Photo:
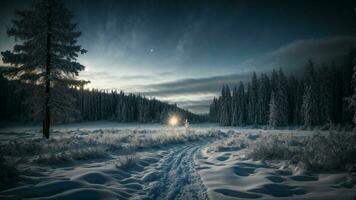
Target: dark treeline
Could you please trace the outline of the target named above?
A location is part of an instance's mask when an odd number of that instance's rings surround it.
[[[129,122],[156,123],[158,122],[165,123],[170,114],[175,113],[185,120],[185,118],[192,122],[199,122],[205,119],[200,116],[180,108],[176,104],[172,105],[155,99],[149,99],[139,95],[131,94],[125,94],[121,90],[120,92],[113,90],[109,91],[89,90],[84,90],[70,90],[73,92],[73,96],[77,99],[76,104],[76,108],[80,111],[81,115],[80,116],[82,120],[114,120],[120,122]]]
[[[113,91],[106,91],[79,89],[68,89],[63,93],[74,99],[74,103],[71,107],[54,113],[61,113],[52,117],[52,122],[61,123],[86,121],[105,120],[112,120],[122,122],[165,123],[169,115],[173,113],[180,115],[183,119],[187,118],[191,122],[197,122],[205,120],[202,116],[198,116],[176,106],[154,99],[150,99],[134,94],[124,94],[124,92]],[[0,121],[41,122],[41,116],[36,116],[36,112],[32,108],[31,103],[27,102],[32,94],[33,86],[28,84],[24,84],[17,81],[10,81],[0,75],[0,102],[1,108],[0,117]],[[41,91],[41,88],[36,89]]]
[[[286,76],[282,70],[273,70],[270,76],[262,73],[259,77],[254,72],[251,81],[246,84],[241,82],[231,90],[227,84],[222,87],[221,96],[213,99],[210,109],[209,115],[212,122],[217,122],[221,125],[230,126],[253,125],[268,125],[272,127],[285,126],[289,125],[310,127],[311,126],[321,126],[329,124],[352,124],[352,114],[347,99],[352,96],[353,91],[352,86],[353,60],[356,54],[354,49],[351,49],[349,53],[344,58],[342,64],[338,65],[334,63],[324,64],[317,66],[310,60],[306,66],[302,77]]]

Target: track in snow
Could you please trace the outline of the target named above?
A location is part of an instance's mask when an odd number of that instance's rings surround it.
[[[167,199],[171,200],[180,199],[197,199],[201,200],[208,199],[206,189],[201,180],[200,177],[195,168],[194,158],[199,151],[198,151],[202,146],[198,144],[179,147],[173,150],[168,155],[164,157],[161,166],[156,170],[160,171],[161,177],[151,189],[149,190],[147,195],[148,199]]]

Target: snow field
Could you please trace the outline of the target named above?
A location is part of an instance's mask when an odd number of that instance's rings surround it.
[[[17,133],[17,139],[0,140],[1,151],[2,183],[0,199],[138,199],[281,199],[355,199],[356,178],[352,167],[355,135],[351,133],[337,133],[305,131],[245,129],[222,129],[209,127],[194,128],[114,129],[58,129],[50,140],[45,140],[39,137],[29,137],[33,132],[26,134]]]

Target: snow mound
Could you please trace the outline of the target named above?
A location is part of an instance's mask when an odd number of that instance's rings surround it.
[[[72,180],[80,181],[89,183],[94,184],[99,184],[103,185],[107,184],[114,181],[113,180],[113,179],[103,173],[93,171],[95,172],[90,172],[82,174],[72,178]]]
[[[321,141],[320,146],[316,148],[317,152],[313,152],[310,158],[319,158],[319,155],[324,154],[324,158],[332,159],[332,155],[327,155],[326,148],[322,151],[319,147],[325,145],[329,142],[334,141],[341,145],[337,148],[335,144],[330,144],[329,147],[333,148],[343,158],[348,157],[352,149],[349,144],[353,140],[349,133],[330,133],[339,135],[331,135],[325,132],[321,135],[305,134],[305,132],[296,135],[277,133],[266,132],[264,134],[256,135],[248,133],[237,133],[231,134],[229,138],[221,141],[217,141],[207,146],[201,151],[201,155],[197,158],[198,172],[207,190],[210,199],[274,199],[278,198],[295,199],[352,199],[356,198],[356,191],[355,176],[350,174],[343,168],[332,168],[341,170],[332,172],[316,170],[309,171],[308,168],[304,168],[299,165],[294,165],[295,161],[289,159],[294,156],[303,154],[310,145],[316,145],[315,141]],[[339,138],[342,134],[346,134],[346,137],[351,141],[346,141]],[[338,141],[342,141],[347,144],[343,146]],[[320,162],[317,159],[313,162]],[[352,159],[348,161],[352,163]]]

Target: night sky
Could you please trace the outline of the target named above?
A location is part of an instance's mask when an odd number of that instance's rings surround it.
[[[310,58],[317,62],[337,60],[353,46],[356,46],[356,1],[318,1],[314,0],[302,1],[199,1],[121,1],[113,0],[91,1],[68,0],[64,2],[74,13],[82,35],[79,42],[89,53],[80,57],[79,61],[86,66],[86,70],[80,74],[80,77],[91,81],[90,88],[109,89],[121,89],[125,91],[138,93],[172,103],[197,113],[206,113],[212,98],[218,94],[224,82],[232,85],[251,78],[252,71],[270,73],[273,68],[283,68],[286,73],[300,74],[306,62]],[[2,0],[0,4],[0,51],[11,49],[14,43],[13,38],[6,37],[6,30],[10,25],[14,10],[26,8],[30,5],[30,1]]]

